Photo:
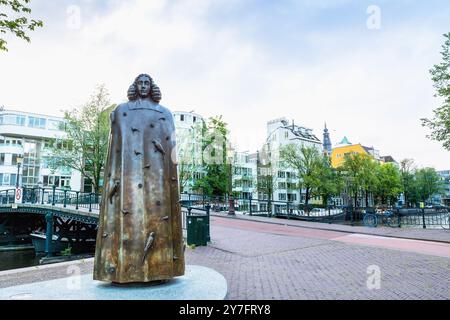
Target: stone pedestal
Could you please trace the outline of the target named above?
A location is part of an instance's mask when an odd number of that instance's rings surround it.
[[[89,274],[47,281],[4,288],[0,289],[0,300],[222,300],[226,297],[227,291],[227,283],[225,278],[219,273],[212,269],[201,266],[196,266],[188,265],[184,276],[173,279],[165,283],[152,285],[146,284],[116,285],[92,280],[94,275]]]

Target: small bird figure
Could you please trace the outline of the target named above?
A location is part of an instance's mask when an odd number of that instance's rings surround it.
[[[150,169],[151,167],[150,163],[149,165],[148,163],[145,167],[144,165],[144,169]]]
[[[133,133],[138,132],[139,132],[139,129],[132,127],[131,129]]]
[[[169,216],[165,216],[160,219],[163,221],[168,221],[169,220]]]
[[[113,203],[112,198],[116,195],[119,190],[120,186],[120,183],[117,179],[114,184],[114,185],[110,191],[108,195],[108,199],[109,199],[111,205]]]
[[[131,212],[127,210],[122,210],[122,214],[125,216],[129,214],[131,214]]]
[[[155,146],[156,150],[160,152],[161,152],[164,156],[166,152],[165,151],[160,143],[155,140],[152,141],[152,142]]]
[[[151,232],[146,242],[146,244],[144,250],[144,255],[142,261],[142,263],[144,263],[147,256],[154,241],[155,237],[155,232]]]
[[[141,152],[135,150],[134,152],[136,156],[138,156],[142,154]]]

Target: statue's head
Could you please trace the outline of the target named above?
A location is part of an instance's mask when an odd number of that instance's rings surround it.
[[[154,82],[152,78],[147,74],[140,74],[135,80],[133,84],[129,87],[128,92],[128,99],[131,101],[138,99],[138,98],[145,99],[147,98],[152,100],[158,104],[161,100],[161,93],[159,88]]]

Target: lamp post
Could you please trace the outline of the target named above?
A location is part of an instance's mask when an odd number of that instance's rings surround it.
[[[16,185],[16,189],[19,188],[19,184],[20,168],[23,161],[23,156],[18,155],[17,158],[17,170]]]

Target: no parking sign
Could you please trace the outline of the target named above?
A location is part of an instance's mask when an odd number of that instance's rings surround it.
[[[23,189],[21,188],[16,188],[15,193],[15,201],[16,205],[18,203],[22,203],[23,191]]]

